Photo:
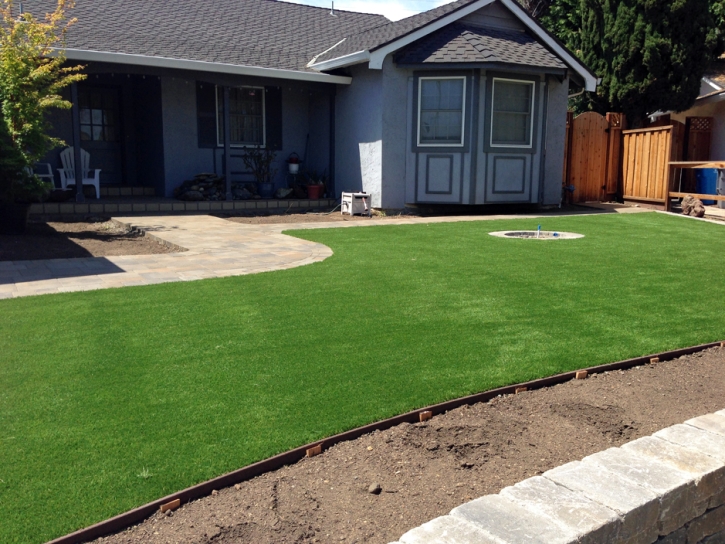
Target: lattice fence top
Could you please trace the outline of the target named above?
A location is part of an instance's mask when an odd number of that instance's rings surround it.
[[[690,131],[695,131],[712,132],[713,117],[689,117],[688,120],[690,124]]]

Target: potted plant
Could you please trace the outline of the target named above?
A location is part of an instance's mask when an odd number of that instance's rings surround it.
[[[287,160],[288,166],[288,170],[290,174],[294,175],[298,174],[301,162],[299,157],[297,153],[293,152],[289,156]]]
[[[274,185],[273,180],[278,170],[272,167],[277,153],[268,148],[252,147],[244,147],[242,158],[245,165],[253,175],[258,188],[259,195],[265,199],[269,199],[273,197],[274,191]]]
[[[313,170],[305,172],[305,176],[308,196],[309,199],[319,199],[324,194],[327,180],[326,173],[320,174]]]
[[[49,125],[46,119],[48,110],[52,108],[70,109],[72,103],[62,99],[60,93],[63,88],[86,77],[78,72],[84,67],[63,67],[65,60],[62,51],[65,33],[74,20],[65,23],[65,9],[72,7],[71,0],[58,0],[55,12],[46,15],[45,20],[37,20],[29,13],[17,14],[12,0],[0,0],[0,232],[17,233],[24,231],[31,202],[37,200],[50,190],[50,183],[41,181],[33,172],[33,165],[52,149],[63,144],[62,140],[48,136]]]

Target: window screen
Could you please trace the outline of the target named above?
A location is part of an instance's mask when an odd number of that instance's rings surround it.
[[[420,78],[419,83],[419,144],[456,145],[463,145],[463,130],[465,83],[465,78],[444,78],[438,79]]]
[[[230,88],[229,102],[230,106],[230,137],[231,145],[264,145],[264,89],[255,87],[240,87],[238,88]],[[219,145],[223,145],[224,139],[224,115],[223,108],[224,102],[223,87],[217,87],[217,128]]]
[[[507,146],[528,147],[532,145],[531,133],[532,125],[533,103],[534,86],[533,82],[524,82],[493,79],[493,102],[492,113],[491,146]]]

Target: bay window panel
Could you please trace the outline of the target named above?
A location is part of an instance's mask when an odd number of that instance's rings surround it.
[[[419,113],[418,111],[419,127],[418,141],[422,144],[429,144],[458,145],[463,143],[462,138],[465,83],[465,78],[443,78],[439,79],[427,78],[421,78],[419,82],[420,88]]]
[[[506,147],[504,146],[530,147],[532,143],[531,129],[533,113],[533,98],[534,86],[532,82],[498,80],[494,78],[493,87],[493,98],[491,122],[491,144],[495,146]]]

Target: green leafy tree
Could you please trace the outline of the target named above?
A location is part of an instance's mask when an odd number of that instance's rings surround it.
[[[28,13],[20,14],[12,0],[0,0],[0,200],[7,202],[38,196],[49,189],[49,184],[43,182],[32,174],[32,166],[53,148],[63,144],[62,140],[50,136],[46,113],[53,108],[69,109],[72,104],[61,96],[62,89],[86,77],[78,71],[83,67],[64,67],[65,58],[62,51],[67,30],[76,20],[67,20],[66,13],[72,6],[72,0],[58,0],[55,11],[39,19]]]
[[[575,106],[577,110],[624,111],[632,126],[641,126],[647,114],[660,110],[681,111],[690,107],[699,93],[701,79],[713,57],[721,52],[723,47],[723,36],[718,23],[723,21],[723,0],[554,0],[541,22],[585,62],[602,80],[595,94],[584,94]]]

